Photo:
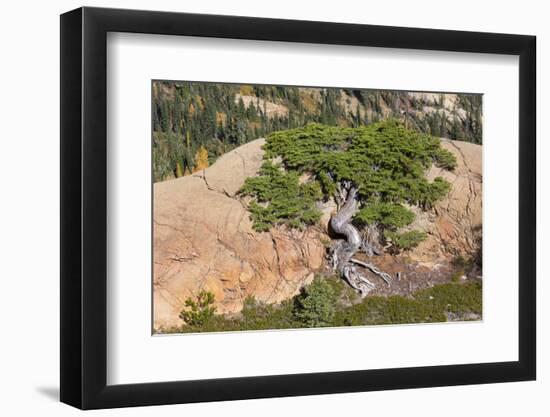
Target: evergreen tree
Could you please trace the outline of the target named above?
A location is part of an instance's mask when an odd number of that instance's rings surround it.
[[[173,113],[174,127],[174,131],[177,133],[181,133],[183,127],[182,112],[182,101],[179,95],[180,94],[176,94],[174,108]]]
[[[168,104],[167,100],[162,100],[159,107],[160,113],[159,117],[160,119],[160,123],[161,131],[167,133],[170,129],[170,113]]]
[[[308,327],[316,327],[329,326],[333,319],[336,309],[336,293],[332,286],[327,281],[317,277],[313,281],[310,285],[302,290],[299,296],[295,298],[294,314],[298,320],[303,322]]]
[[[399,229],[411,224],[415,216],[405,205],[417,205],[426,210],[447,194],[450,184],[440,176],[429,182],[425,175],[432,162],[445,169],[453,169],[457,162],[451,153],[441,148],[437,138],[409,130],[393,119],[359,128],[343,128],[314,124],[302,128],[276,132],[269,136],[264,147],[266,160],[258,177],[247,178],[241,192],[253,198],[249,208],[256,230],[268,230],[271,226],[279,224],[300,228],[318,221],[320,214],[315,205],[319,200],[333,198],[337,203],[340,211],[332,217],[331,226],[336,233],[344,235],[346,239],[333,247],[332,256],[333,264],[352,286],[365,294],[371,289],[370,284],[351,264],[353,255],[362,248],[370,256],[381,251],[382,243],[391,242],[395,250],[409,249],[420,242],[424,236],[418,232],[400,233]],[[303,172],[309,174],[310,180],[301,183],[297,180]],[[279,167],[271,162],[275,158],[280,158],[282,162]],[[378,271],[383,279],[389,279],[388,275]]]
[[[405,123],[406,127],[422,132],[478,143],[482,143],[482,108],[480,95],[458,94],[457,110],[464,110],[449,117],[436,108],[444,104],[445,94],[438,96],[435,105],[429,104],[433,112],[424,111],[425,99],[403,92],[325,88],[307,90],[294,87],[260,86],[187,82],[162,82],[153,84],[152,127],[156,135],[153,158],[155,178],[165,178],[175,172],[178,160],[182,169],[192,170],[195,163],[194,156],[201,145],[208,150],[211,160],[235,147],[278,130],[301,127],[312,122],[320,122],[327,125],[347,127],[358,127],[384,120],[391,114]],[[268,102],[284,106],[288,114],[267,113]],[[189,164],[182,152],[181,146],[191,151],[191,161]],[[353,102],[359,104],[352,110],[346,111]],[[169,133],[173,133],[181,143],[177,144]],[[244,98],[235,94],[243,94]]]

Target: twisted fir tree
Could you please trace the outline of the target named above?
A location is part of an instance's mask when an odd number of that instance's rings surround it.
[[[267,139],[265,146],[265,161],[258,176],[247,179],[241,192],[252,197],[249,209],[256,230],[265,231],[275,225],[286,225],[295,229],[318,223],[321,214],[317,207],[317,202],[333,198],[339,208],[329,221],[332,230],[343,237],[332,246],[330,253],[332,266],[355,288],[365,295],[375,286],[357,270],[357,265],[366,267],[389,283],[390,277],[373,265],[352,258],[361,249],[369,256],[381,254],[383,244],[390,242],[394,248],[408,249],[418,244],[425,237],[421,231],[398,232],[399,229],[412,223],[416,215],[405,205],[415,205],[427,209],[447,194],[451,185],[440,176],[429,182],[425,174],[432,163],[450,171],[457,165],[454,155],[440,147],[439,138],[407,129],[396,120],[388,120],[363,127],[349,128],[311,124],[305,127],[272,133]]]

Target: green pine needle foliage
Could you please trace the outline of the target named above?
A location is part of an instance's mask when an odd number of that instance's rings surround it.
[[[414,213],[409,210],[405,207],[401,205],[393,203],[380,203],[371,204],[364,207],[356,214],[355,218],[358,223],[371,224],[377,223],[388,228],[399,228],[408,225],[414,221],[415,217]]]
[[[215,298],[213,293],[201,290],[198,295],[196,300],[190,298],[186,299],[185,304],[186,309],[183,310],[180,314],[180,318],[185,321],[188,325],[199,326],[203,325],[212,319],[216,311],[216,307],[212,305],[215,301]]]
[[[390,297],[376,296],[369,296],[359,302],[350,303],[347,296],[357,296],[340,279],[318,277],[301,293],[290,300],[286,300],[279,304],[267,304],[250,297],[246,299],[240,316],[226,316],[217,314],[200,323],[190,324],[163,329],[161,333],[186,333],[300,328],[315,327],[314,322],[323,327],[355,326],[389,324],[443,322],[450,320],[472,320],[481,319],[482,309],[482,281],[469,281],[465,283],[450,282],[419,290],[408,296],[395,295]],[[304,292],[316,296],[304,303]],[[336,301],[331,302],[329,309],[327,303],[333,296]],[[325,284],[319,285],[316,281],[321,281]],[[325,286],[331,287],[332,291],[327,290]],[[306,314],[303,309],[309,309]]]
[[[337,184],[349,181],[359,189],[358,194],[362,209],[355,218],[356,222],[375,225],[392,230],[411,224],[415,215],[403,204],[416,205],[426,209],[445,196],[450,188],[450,184],[440,176],[429,182],[425,175],[432,163],[445,169],[453,170],[457,162],[451,153],[441,148],[439,139],[423,133],[407,129],[398,121],[389,119],[378,123],[356,128],[346,128],[316,124],[310,124],[302,128],[275,132],[269,135],[264,146],[266,161],[258,177],[248,178],[241,192],[254,198],[249,207],[256,230],[265,231],[276,224],[286,224],[291,227],[301,228],[317,221],[321,215],[316,208],[317,201],[336,196]],[[275,158],[281,158],[281,167],[269,162]],[[307,182],[299,181],[301,174],[306,174]],[[418,236],[408,235],[407,240],[418,240]]]
[[[336,293],[331,285],[324,279],[316,277],[310,285],[304,288],[299,296],[295,300],[295,305],[294,314],[297,319],[308,327],[321,327],[329,325],[333,320],[336,309]]]
[[[286,172],[269,161],[266,161],[261,168],[259,176],[247,178],[240,193],[256,198],[249,206],[253,222],[253,226],[256,231],[267,231],[272,225],[285,224],[294,228],[299,228],[316,223],[322,214],[315,206],[315,202],[322,198],[321,188],[315,180],[300,185],[299,172],[293,171]]]
[[[386,230],[385,235],[386,239],[390,239],[392,243],[393,248],[399,251],[402,250],[409,250],[415,247],[419,244],[426,239],[427,236],[425,232],[414,230],[402,233]]]

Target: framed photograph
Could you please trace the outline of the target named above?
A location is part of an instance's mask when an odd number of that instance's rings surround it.
[[[289,20],[93,8],[82,8],[61,15],[61,401],[83,409],[105,408],[532,380],[536,377],[535,37],[529,36]]]

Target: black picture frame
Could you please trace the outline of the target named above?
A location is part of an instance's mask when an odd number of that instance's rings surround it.
[[[536,376],[536,125],[536,38],[532,36],[288,20],[83,7],[61,15],[61,348],[61,401],[82,409],[90,409],[276,397],[533,380]],[[121,32],[277,41],[516,55],[519,59],[519,361],[505,362],[265,376],[107,386],[107,180],[106,41],[108,32]]]

